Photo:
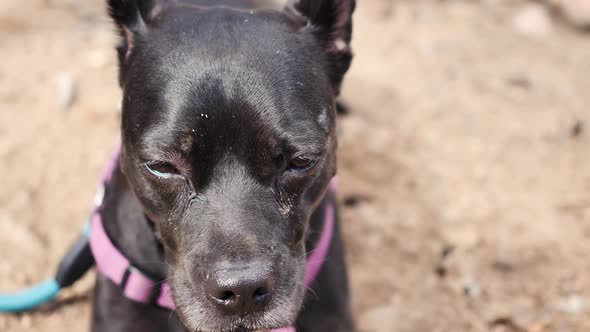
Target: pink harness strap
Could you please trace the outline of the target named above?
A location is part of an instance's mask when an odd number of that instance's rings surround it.
[[[324,225],[320,238],[315,249],[307,260],[305,284],[308,288],[312,284],[326,259],[332,236],[334,224],[334,207],[331,202],[327,204]]]
[[[119,286],[126,297],[137,302],[154,304],[171,310],[175,308],[169,282],[158,282],[145,275],[128,260],[110,240],[104,228],[98,208],[102,202],[97,202],[97,208],[92,218],[90,240],[90,245],[98,271],[104,275],[114,283]],[[320,270],[327,256],[333,233],[335,208],[332,202],[328,202],[323,229],[316,248],[307,260],[305,286],[310,287]],[[103,183],[107,183],[110,179],[116,164],[119,147],[114,156],[110,161],[102,177]],[[272,332],[295,332],[293,326],[272,330]],[[335,190],[337,179],[333,179],[330,185],[331,190]]]

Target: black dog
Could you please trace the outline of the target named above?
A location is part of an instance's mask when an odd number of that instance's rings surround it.
[[[323,225],[327,202],[334,199],[327,186],[336,172],[335,100],[352,57],[350,50],[353,0],[300,0],[289,4],[283,9],[260,9],[260,1],[109,0],[110,12],[124,40],[118,49],[120,61],[120,82],[123,90],[122,147],[119,164],[108,187],[102,212],[105,228],[112,241],[135,265],[148,274],[170,283],[176,310],[172,311],[128,300],[116,286],[103,276],[98,275],[93,310],[93,331],[255,331],[294,325],[298,331],[353,331],[353,323],[349,308],[347,277],[339,228],[337,223],[325,264],[309,290],[304,285],[306,256],[314,247]]]

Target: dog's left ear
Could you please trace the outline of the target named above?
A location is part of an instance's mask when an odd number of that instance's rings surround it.
[[[166,6],[177,0],[108,0],[108,8],[109,14],[117,27],[122,38],[120,45],[117,48],[119,55],[120,69],[119,78],[121,84],[124,80],[124,74],[127,61],[132,53],[138,40],[149,34],[149,26],[152,20],[160,14]]]
[[[309,25],[307,28],[313,32],[322,44],[329,57],[330,65],[330,70],[329,75],[333,85],[336,95],[339,94],[341,82],[350,65],[352,58],[352,53],[350,45],[352,34],[352,15],[355,8],[355,0],[290,0],[287,5],[286,10],[300,14],[308,20]]]

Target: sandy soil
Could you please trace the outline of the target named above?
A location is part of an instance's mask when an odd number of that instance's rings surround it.
[[[565,25],[560,18],[550,18],[524,32],[513,24],[523,1],[396,1],[361,0],[356,13],[354,43],[356,57],[342,93],[351,113],[341,119],[340,177],[344,224],[359,331],[530,331],[590,332],[590,36]],[[0,253],[0,290],[12,290],[50,276],[63,252],[78,234],[88,212],[98,174],[117,138],[119,115],[113,30],[99,1],[52,0],[0,1]],[[76,331],[88,328],[91,275],[65,293],[61,302],[28,315],[0,315],[0,331]],[[76,90],[70,106],[66,102],[70,80]]]

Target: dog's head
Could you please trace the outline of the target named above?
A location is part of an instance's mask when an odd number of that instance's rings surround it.
[[[305,233],[310,214],[320,202],[336,169],[335,100],[342,78],[350,64],[351,17],[354,7],[354,0],[299,0],[278,11],[203,7],[177,0],[109,0],[110,12],[122,36],[119,52],[121,85],[123,89],[122,150],[122,169],[162,242],[177,311],[189,329],[205,331],[255,330],[289,325],[294,321],[303,300],[306,256]]]

